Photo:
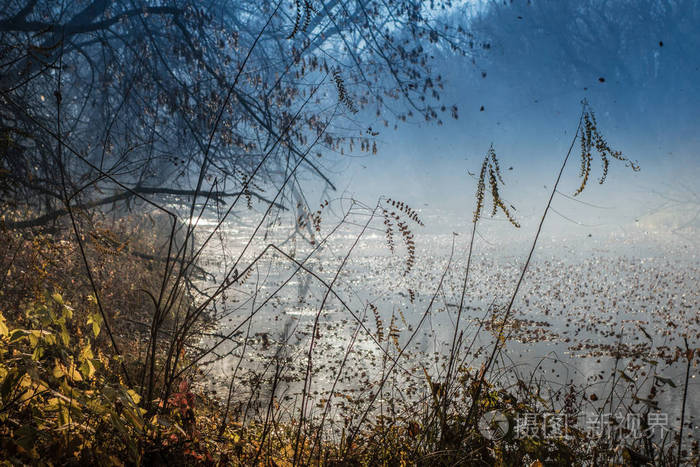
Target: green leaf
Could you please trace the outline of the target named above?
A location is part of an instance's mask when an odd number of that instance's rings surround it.
[[[94,336],[97,337],[100,332],[101,326],[103,322],[101,314],[97,312],[88,316],[87,325],[89,326],[91,325]]]

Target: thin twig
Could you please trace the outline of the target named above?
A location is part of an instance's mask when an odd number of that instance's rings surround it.
[[[571,144],[562,164],[541,219],[527,258],[505,312],[493,350],[480,377],[479,381],[466,422],[469,423],[474,416],[485,378],[497,354],[501,348],[501,341],[505,327],[511,314],[513,304],[519,291],[533,255],[545,220],[549,211],[551,204],[575,143],[578,137],[586,107],[584,103],[576,130],[571,142]]]

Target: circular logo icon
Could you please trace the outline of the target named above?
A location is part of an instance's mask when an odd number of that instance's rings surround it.
[[[499,411],[494,410],[485,413],[480,419],[478,425],[479,432],[487,439],[492,440],[499,440],[504,438],[509,433],[510,423],[507,417]]]

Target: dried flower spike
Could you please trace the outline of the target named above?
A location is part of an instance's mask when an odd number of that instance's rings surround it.
[[[580,153],[581,166],[580,170],[581,184],[574,194],[575,196],[581,193],[585,188],[589,179],[591,170],[591,164],[593,159],[592,152],[595,149],[601,159],[602,167],[602,174],[599,180],[600,185],[604,183],[607,177],[610,161],[610,159],[616,159],[625,162],[626,166],[631,167],[633,171],[640,171],[639,165],[635,162],[622,155],[622,151],[613,151],[599,131],[595,115],[586,102],[584,102],[584,111],[582,119],[583,127],[580,133],[580,139],[581,155]]]
[[[491,215],[494,216],[499,209],[503,212],[508,220],[514,227],[519,228],[519,224],[512,215],[500,195],[499,188],[499,183],[504,186],[504,182],[500,170],[500,166],[492,144],[484,157],[478,181],[476,196],[477,205],[474,214],[473,221],[476,222],[481,218],[483,211],[486,186],[486,180],[487,174],[492,200],[492,208]]]
[[[412,270],[416,260],[414,236],[407,222],[409,220],[421,226],[424,225],[416,211],[403,202],[390,199],[385,200],[387,207],[381,207],[384,222],[387,246],[393,255],[395,249],[394,234],[394,226],[399,231],[408,254],[403,275],[405,276]],[[389,211],[389,207],[397,209]]]

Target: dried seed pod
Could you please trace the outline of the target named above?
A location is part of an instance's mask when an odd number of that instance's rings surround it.
[[[312,13],[315,13],[316,11],[311,1],[309,0],[304,0],[304,22],[301,29],[302,32],[306,32],[309,26],[312,17]]]
[[[387,245],[391,252],[394,253],[395,245],[393,237],[394,231],[393,227],[395,226],[401,236],[403,242],[407,252],[407,257],[403,274],[405,276],[410,272],[415,264],[415,243],[413,234],[408,224],[401,215],[402,214],[410,220],[421,226],[424,225],[416,211],[403,202],[388,199],[384,202],[399,211],[391,211],[382,207],[382,214],[384,218],[385,230],[387,241]]]
[[[582,119],[583,127],[580,133],[580,143],[581,151],[580,156],[581,166],[580,170],[581,184],[574,194],[575,196],[581,193],[585,188],[589,179],[591,170],[591,164],[593,159],[592,152],[595,149],[601,159],[602,169],[602,173],[598,183],[603,184],[607,178],[610,161],[612,159],[623,161],[627,167],[631,167],[633,171],[639,171],[640,168],[636,161],[633,161],[623,155],[621,151],[613,151],[598,129],[598,126],[595,114],[584,101],[584,111]]]
[[[375,318],[375,322],[377,330],[377,338],[378,342],[382,342],[384,338],[383,322],[380,317],[377,307],[373,304],[368,304],[373,313]]]
[[[302,15],[301,4],[300,0],[295,0],[295,23],[292,31],[287,37],[287,39],[291,39],[298,33],[301,19]]]
[[[339,102],[343,103],[352,113],[357,113],[358,110],[354,103],[347,92],[340,71],[336,69],[333,72],[333,76],[336,86],[338,92],[338,96]],[[363,148],[364,151],[364,145]]]
[[[485,194],[486,178],[488,173],[488,179],[492,200],[492,207],[491,216],[495,216],[499,208],[503,212],[510,223],[518,229],[520,226],[508,209],[504,201],[501,197],[499,189],[499,183],[503,185],[504,182],[500,172],[500,167],[496,153],[492,145],[491,146],[484,157],[478,181],[477,190],[475,197],[477,202],[473,220],[474,222],[478,222],[482,215],[483,211]]]

